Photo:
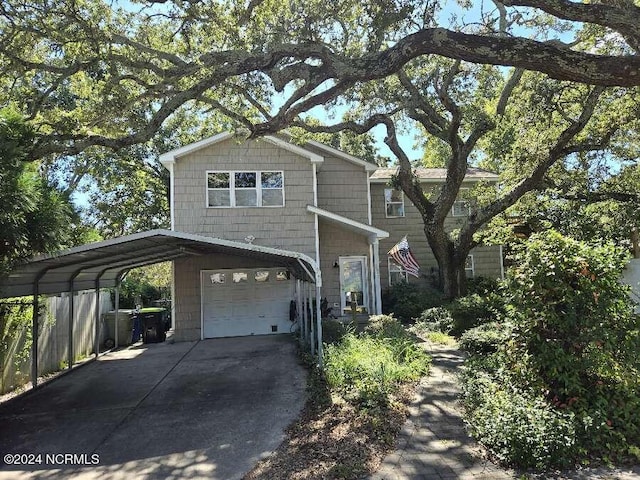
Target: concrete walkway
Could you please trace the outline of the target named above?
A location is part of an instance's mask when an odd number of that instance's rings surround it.
[[[466,432],[459,403],[460,391],[456,377],[456,372],[464,360],[464,354],[452,346],[445,346],[428,342],[424,344],[433,359],[430,375],[422,380],[416,398],[410,407],[410,415],[399,436],[396,451],[386,457],[377,473],[372,476],[370,480],[421,480],[478,479],[495,480],[528,478],[566,480],[574,479],[640,480],[640,467],[625,469],[589,469],[563,474],[548,473],[532,476],[502,469],[482,458],[482,450]]]

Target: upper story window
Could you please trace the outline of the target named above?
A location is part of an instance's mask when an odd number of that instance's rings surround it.
[[[465,198],[469,189],[467,188],[461,188],[457,200],[453,203],[452,210],[452,216],[469,216],[471,210],[471,206],[469,200]]]
[[[387,218],[400,217],[405,217],[404,202],[404,194],[401,190],[393,189],[389,188],[384,190],[385,200],[385,209]]]
[[[282,171],[207,171],[207,206],[217,208],[242,207],[284,207],[284,195],[283,180],[284,176]]]

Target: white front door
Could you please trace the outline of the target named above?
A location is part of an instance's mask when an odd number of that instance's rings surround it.
[[[369,305],[369,292],[367,278],[367,256],[346,256],[344,257],[339,257],[340,277],[341,303],[341,310],[343,314],[351,314],[351,303],[354,299],[357,304],[357,313],[368,313],[365,306]]]
[[[291,323],[289,319],[289,305],[294,296],[294,282],[285,268],[269,269],[244,269],[210,270],[201,270],[202,328],[202,338],[209,338],[284,333],[290,333]]]

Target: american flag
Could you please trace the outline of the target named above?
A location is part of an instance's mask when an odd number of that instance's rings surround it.
[[[398,265],[402,266],[407,273],[419,278],[419,272],[420,268],[418,263],[411,251],[406,237],[405,235],[388,253]]]

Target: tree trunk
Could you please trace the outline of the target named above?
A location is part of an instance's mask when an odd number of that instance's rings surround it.
[[[636,260],[640,258],[640,234],[638,228],[633,228],[631,231],[631,239],[633,256]]]
[[[425,233],[428,243],[431,248],[439,268],[439,282],[447,299],[453,299],[467,294],[466,281],[465,263],[468,252],[468,249],[461,253],[462,249],[458,247],[457,252],[455,246],[446,233],[443,228],[432,227],[432,229],[425,227]]]

